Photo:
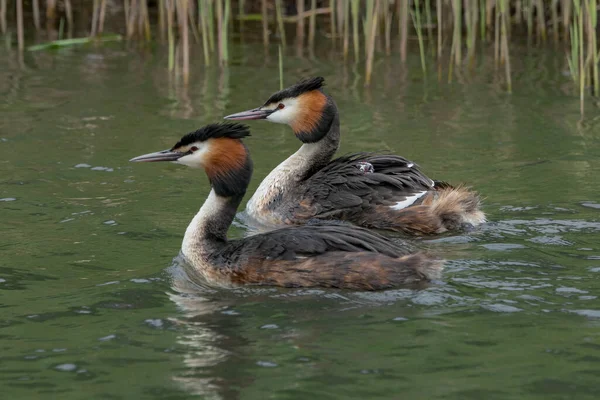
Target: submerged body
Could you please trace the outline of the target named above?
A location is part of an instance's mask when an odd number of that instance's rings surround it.
[[[303,144],[299,150],[274,169],[263,181],[248,203],[246,211],[249,216],[263,224],[274,226],[287,225],[300,225],[312,220],[345,220],[364,227],[397,231],[415,235],[435,234],[459,229],[466,225],[475,226],[485,222],[478,195],[467,189],[433,181],[421,172],[416,164],[400,156],[389,154],[357,153],[332,160],[340,142],[340,130],[339,115],[334,101],[322,91],[323,78],[316,78],[303,81],[272,96],[263,107],[225,117],[236,120],[263,119],[290,125]]]
[[[252,171],[252,165],[246,148],[240,139],[249,133],[242,125],[230,124],[226,125],[211,125],[187,135],[170,150],[137,157],[131,161],[171,161],[205,170],[211,183],[212,189],[207,199],[186,230],[182,246],[182,252],[186,259],[205,280],[214,285],[256,284],[289,287],[328,287],[367,290],[378,290],[426,281],[440,277],[442,266],[441,261],[433,259],[406,246],[402,247],[363,228],[339,225],[324,225],[288,227],[237,240],[228,240],[226,234],[249,183]]]

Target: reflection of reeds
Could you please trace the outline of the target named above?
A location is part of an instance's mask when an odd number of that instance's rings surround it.
[[[591,87],[593,95],[600,96],[599,61],[597,34],[597,0],[309,0],[238,0],[232,10],[232,0],[123,0],[125,19],[121,24],[129,40],[152,40],[151,26],[156,22],[159,38],[168,40],[168,64],[171,71],[176,70],[185,82],[189,77],[191,53],[195,46],[201,46],[205,65],[216,59],[222,65],[228,63],[230,58],[231,31],[238,29],[237,24],[230,27],[231,17],[249,20],[262,19],[262,40],[269,55],[269,23],[275,25],[281,40],[281,52],[285,53],[286,38],[285,23],[296,23],[297,54],[304,54],[306,23],[308,27],[308,44],[311,49],[316,45],[317,31],[330,32],[333,45],[340,39],[341,48],[340,57],[347,61],[352,46],[355,62],[365,60],[366,83],[370,81],[376,57],[398,53],[404,63],[408,56],[408,44],[412,37],[418,45],[422,70],[426,72],[431,69],[427,64],[436,59],[440,77],[443,63],[449,63],[449,77],[461,75],[462,69],[474,66],[476,59],[485,47],[493,51],[496,68],[505,67],[502,74],[508,91],[512,90],[510,51],[513,36],[524,31],[530,45],[543,44],[548,35],[556,47],[562,44],[567,47],[569,67],[583,107],[586,87]],[[90,15],[90,19],[82,21],[91,28],[90,36],[98,41],[113,14],[108,12],[111,4],[107,0],[77,1],[75,11],[71,0],[16,0],[9,5],[8,0],[0,0],[0,31],[7,32],[7,14],[16,19],[18,48],[24,49],[26,22],[38,31],[45,22],[50,41],[56,36],[56,21],[60,20],[60,38],[68,26],[69,37],[74,28],[73,15]],[[23,7],[30,5],[32,17],[24,21]],[[295,5],[298,15],[285,15]],[[432,54],[438,57],[427,57],[426,45]],[[441,58],[449,49],[450,59]],[[395,39],[400,47],[391,49]],[[81,38],[75,38],[73,43],[82,43]],[[190,32],[196,40],[189,40]],[[40,7],[45,7],[45,18]],[[148,7],[157,7],[156,13]],[[113,20],[109,26],[117,26]],[[330,14],[322,18],[317,15]]]

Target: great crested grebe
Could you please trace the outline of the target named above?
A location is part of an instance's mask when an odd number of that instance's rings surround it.
[[[254,120],[261,119],[289,125],[303,144],[299,150],[274,169],[262,182],[253,197],[249,200],[246,210],[249,216],[262,223],[271,225],[302,224],[311,219],[345,220],[364,227],[404,232],[415,235],[436,234],[460,229],[467,226],[475,226],[485,222],[485,215],[480,209],[479,195],[465,188],[453,187],[445,183],[433,181],[421,172],[416,164],[400,156],[387,154],[357,153],[331,160],[340,145],[340,126],[338,110],[334,100],[321,90],[325,79],[318,77],[303,80],[295,85],[273,94],[262,107],[226,116],[231,120]]]
[[[191,167],[204,169],[211,185],[210,194],[186,230],[182,246],[182,253],[195,270],[209,282],[217,285],[254,284],[293,287],[328,287],[367,290],[384,289],[439,278],[443,263],[422,253],[415,253],[363,228],[346,225],[310,225],[284,228],[236,240],[228,240],[226,234],[234,218],[237,209],[246,191],[252,175],[252,163],[247,149],[240,139],[249,135],[249,129],[241,124],[211,124],[186,135],[169,150],[144,155],[131,159],[137,162],[171,161]]]

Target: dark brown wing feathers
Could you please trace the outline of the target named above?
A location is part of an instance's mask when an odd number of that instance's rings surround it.
[[[223,265],[223,276],[232,276],[233,283],[272,285],[291,287],[308,287],[313,286],[373,290],[381,289],[419,282],[438,277],[442,268],[440,261],[415,251],[408,243],[392,242],[366,229],[340,225],[317,225],[285,228],[245,238],[239,241],[231,241],[218,253],[215,264]]]

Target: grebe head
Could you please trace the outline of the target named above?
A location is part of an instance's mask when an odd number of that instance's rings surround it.
[[[131,159],[132,162],[153,162],[168,161],[194,168],[200,168],[204,169],[217,195],[229,197],[238,194],[244,194],[250,180],[252,172],[252,165],[247,148],[240,139],[250,135],[249,127],[235,123],[224,123],[222,124],[211,124],[203,127],[182,137],[171,149],[142,155]]]
[[[306,143],[313,143],[322,139],[327,133],[337,111],[333,102],[322,90],[324,83],[324,78],[320,77],[302,79],[296,84],[273,94],[263,106],[250,110],[226,116],[225,119],[236,120],[252,120],[265,119],[272,122],[285,124],[289,125],[300,140]]]

